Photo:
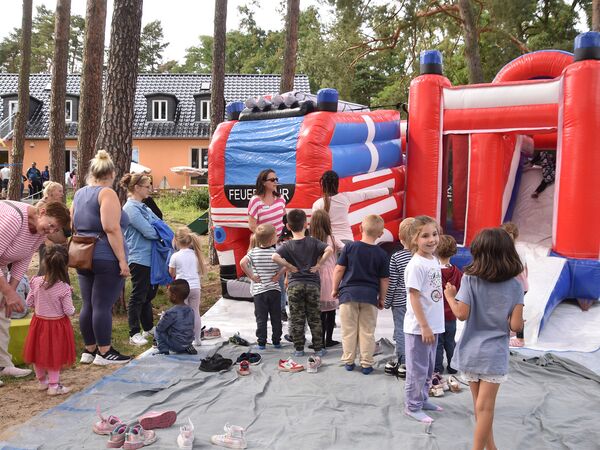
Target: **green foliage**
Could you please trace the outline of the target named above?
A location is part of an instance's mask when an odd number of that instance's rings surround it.
[[[191,188],[183,192],[175,192],[161,191],[160,196],[155,198],[156,203],[163,212],[164,217],[166,217],[170,220],[169,225],[174,229],[180,226],[186,226],[195,220],[208,209],[209,194],[207,187]]]
[[[169,43],[163,42],[164,36],[162,26],[160,20],[155,20],[145,25],[142,30],[140,37],[140,42],[138,66],[138,71],[152,73],[166,70],[162,63],[163,58],[162,53]]]

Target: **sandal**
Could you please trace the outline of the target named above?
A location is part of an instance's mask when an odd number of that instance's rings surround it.
[[[433,379],[432,377],[432,384],[429,391],[429,396],[432,397],[440,397],[444,396],[444,390],[438,378],[434,377]]]
[[[511,338],[509,341],[509,347],[515,347],[519,348],[524,347],[524,340],[520,338],[518,338],[514,337],[516,338]]]
[[[448,377],[448,381],[449,387],[451,392],[457,393],[461,391],[461,387],[456,377],[452,375]]]
[[[219,338],[221,337],[221,333],[219,329],[217,328],[211,327],[207,329],[204,329],[207,327],[203,327],[201,331],[201,339],[205,339],[208,340],[212,339]]]

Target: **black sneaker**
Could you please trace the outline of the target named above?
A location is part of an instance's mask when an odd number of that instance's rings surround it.
[[[97,349],[96,349],[91,352],[86,349],[85,350],[85,346],[81,354],[80,363],[83,364],[89,364],[93,363],[95,358],[97,354]]]
[[[132,356],[126,356],[121,354],[111,346],[109,350],[104,354],[102,354],[98,351],[92,364],[98,365],[102,365],[121,364],[126,364],[132,360]]]
[[[229,338],[229,342],[235,345],[246,346],[250,346],[249,342],[240,336],[239,332]]]
[[[242,361],[246,360],[247,361],[252,365],[256,365],[260,363],[262,359],[261,355],[257,353],[253,353],[247,352],[249,353],[243,353],[237,358],[236,363],[237,364],[238,364]]]
[[[195,348],[191,343],[189,346],[185,348],[184,353],[190,354],[191,355],[195,355],[197,354],[197,350]]]
[[[199,370],[207,372],[218,372],[222,370],[228,370],[234,362],[230,359],[223,358],[220,354],[217,353],[214,355],[206,358],[202,360],[200,365]]]
[[[397,361],[391,361],[387,362],[384,369],[384,373],[388,375],[398,376],[399,364]]]

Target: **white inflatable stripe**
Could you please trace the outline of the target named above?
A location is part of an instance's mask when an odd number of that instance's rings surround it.
[[[352,182],[354,183],[379,177],[387,175],[392,174],[392,171],[389,169],[383,169],[378,171],[377,171],[359,175],[352,177]],[[369,188],[370,189],[373,187]]]
[[[353,225],[361,223],[363,218],[368,215],[373,214],[377,214],[381,215],[393,210],[398,209],[398,205],[395,197],[391,196],[372,204],[365,207],[349,213],[348,218],[350,224]]]
[[[241,221],[245,220],[247,224],[248,216],[246,215],[228,215],[220,214],[218,215],[214,215],[212,216],[213,220],[213,222],[232,221]]]
[[[499,85],[479,87],[443,88],[443,93],[444,109],[455,110],[477,108],[486,108],[550,104],[558,104],[559,100],[559,88],[561,80],[545,81],[535,83],[520,84],[510,85]]]
[[[247,215],[247,208],[241,208],[229,207],[221,208],[211,207],[211,214],[242,214]]]
[[[395,185],[395,180],[393,179],[389,179],[377,184],[376,184],[357,190],[357,192],[365,191],[370,190],[384,188],[393,188]]]
[[[368,133],[367,138],[365,144],[369,150],[371,155],[371,163],[368,172],[374,172],[377,168],[379,161],[379,156],[376,148],[373,142],[375,135],[375,125],[371,117],[362,114],[361,118],[362,117],[365,122],[367,126]]]
[[[226,222],[216,220],[212,223],[216,226],[226,227],[237,228],[249,228],[248,223],[249,222]]]
[[[524,132],[529,131],[533,132],[540,131],[556,131],[558,127],[519,127],[517,128],[503,128],[481,129],[475,129],[471,130],[467,129],[447,130],[443,130],[443,135],[464,134],[492,133]]]
[[[225,251],[217,251],[218,260],[220,265],[234,265],[235,263],[235,259],[233,250],[229,250]]]

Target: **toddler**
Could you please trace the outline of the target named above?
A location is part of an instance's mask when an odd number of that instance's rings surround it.
[[[275,250],[274,246],[277,241],[276,228],[271,224],[262,224],[257,226],[254,236],[255,246],[249,250],[247,255],[243,257],[240,263],[243,270],[251,280],[251,290],[253,297],[257,327],[256,334],[258,341],[258,349],[262,350],[266,349],[267,331],[267,322],[270,316],[272,331],[272,342],[275,348],[281,348],[280,343],[282,332],[281,290],[279,280],[284,275],[285,269],[280,269],[279,265],[272,260]]]
[[[385,223],[379,215],[368,215],[363,220],[360,227],[362,236],[360,241],[348,243],[343,249],[334,271],[332,297],[339,297],[343,353],[341,358],[346,370],[351,371],[355,368],[355,359],[357,344],[360,350],[360,361],[362,373],[366,375],[370,374],[373,370],[375,343],[374,333],[377,319],[377,309],[383,309],[389,278],[389,265],[387,253],[374,243],[383,233]]]
[[[170,350],[176,353],[198,354],[193,345],[194,337],[194,313],[191,307],[185,304],[185,300],[189,297],[190,291],[189,283],[183,279],[176,279],[168,287],[168,296],[171,303],[175,305],[164,313],[156,326],[155,336],[157,341],[158,352],[162,354],[169,354]]]
[[[28,307],[34,308],[34,313],[24,347],[24,360],[28,363],[32,363],[39,383],[39,389],[47,391],[48,395],[54,396],[68,393],[71,389],[60,384],[60,372],[61,368],[72,366],[75,361],[75,346],[73,329],[69,317],[75,313],[68,273],[68,254],[66,248],[61,245],[55,244],[47,247],[44,257],[45,275],[33,277],[30,284],[31,289],[27,297],[26,303]]]

